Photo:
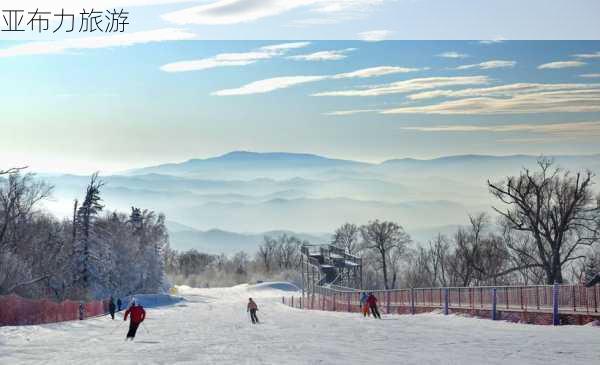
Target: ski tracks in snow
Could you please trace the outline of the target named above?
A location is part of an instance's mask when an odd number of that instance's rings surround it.
[[[597,345],[600,334],[600,328],[571,326],[557,327],[524,325],[436,314],[385,316],[383,320],[364,318],[358,314],[298,310],[281,305],[281,296],[290,294],[266,286],[259,289],[247,286],[204,289],[180,288],[187,300],[176,305],[148,309],[147,319],[133,342],[124,342],[127,326],[119,314],[114,322],[107,317],[37,326],[0,327],[0,363],[13,364],[29,363],[64,364],[295,364],[481,364],[548,364],[552,363],[589,364],[600,358],[600,349]],[[248,297],[254,298],[259,307],[258,316],[262,323],[254,326],[245,310]]]

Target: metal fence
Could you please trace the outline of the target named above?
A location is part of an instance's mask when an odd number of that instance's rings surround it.
[[[586,314],[594,316],[600,316],[600,284],[589,288],[579,285],[556,285],[516,286],[477,287],[417,288],[409,289],[379,290],[370,290],[378,299],[378,305],[384,313],[412,313],[440,309],[446,314],[452,309],[479,310],[491,311],[493,318],[498,311],[552,313],[554,324],[557,324],[559,314]],[[302,296],[283,298],[283,303],[297,308],[352,312],[359,312],[361,291],[357,290],[324,287],[320,287],[313,292],[307,293]]]

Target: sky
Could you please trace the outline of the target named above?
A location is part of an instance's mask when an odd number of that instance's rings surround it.
[[[600,154],[600,41],[520,41],[499,31],[485,40],[403,41],[389,21],[348,20],[348,12],[378,14],[387,6],[419,7],[427,1],[245,1],[242,7],[237,0],[198,2],[167,1],[127,0],[133,10],[146,14],[138,25],[125,33],[60,36],[43,40],[9,40],[0,37],[0,69],[1,143],[0,169],[23,164],[42,172],[88,173],[97,170],[111,172],[160,163],[215,156],[234,150],[305,152],[372,162],[401,157],[426,158],[459,154]],[[319,24],[315,27],[343,29],[349,40],[339,41],[319,40],[305,29],[306,39],[295,33],[276,32],[271,40],[251,40],[267,27],[287,22],[297,13],[334,19],[337,25]],[[203,40],[203,29],[217,29],[215,38],[235,38],[232,32],[251,28],[245,40]],[[565,15],[578,11],[585,1],[576,1]],[[597,23],[586,34],[600,34]],[[541,13],[561,10],[548,5]],[[579,23],[585,23],[589,15],[583,14]],[[111,1],[97,1],[108,7]],[[348,22],[357,25],[350,32]],[[395,16],[405,12],[395,8]],[[18,7],[28,7],[27,0]],[[596,6],[588,2],[588,10]]]

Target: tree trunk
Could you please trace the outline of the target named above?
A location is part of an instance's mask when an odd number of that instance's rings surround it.
[[[557,249],[553,249],[552,256],[552,262],[550,270],[550,277],[548,277],[548,284],[554,284],[555,282],[560,284],[563,282],[562,271],[562,266],[560,260],[560,254],[558,250]]]
[[[389,289],[388,280],[387,264],[386,259],[385,251],[383,251],[381,252],[382,258],[382,268],[383,272],[384,286],[386,290]]]

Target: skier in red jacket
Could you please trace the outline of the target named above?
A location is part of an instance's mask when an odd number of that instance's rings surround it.
[[[375,318],[381,319],[381,316],[378,310],[377,303],[377,299],[371,291],[367,299],[367,304],[368,304],[372,314],[373,314],[374,319]]]
[[[131,306],[125,311],[124,320],[125,322],[129,314],[131,314],[129,330],[125,339],[129,339],[133,340],[139,326],[145,319],[146,313],[142,306],[137,304],[134,299]]]

